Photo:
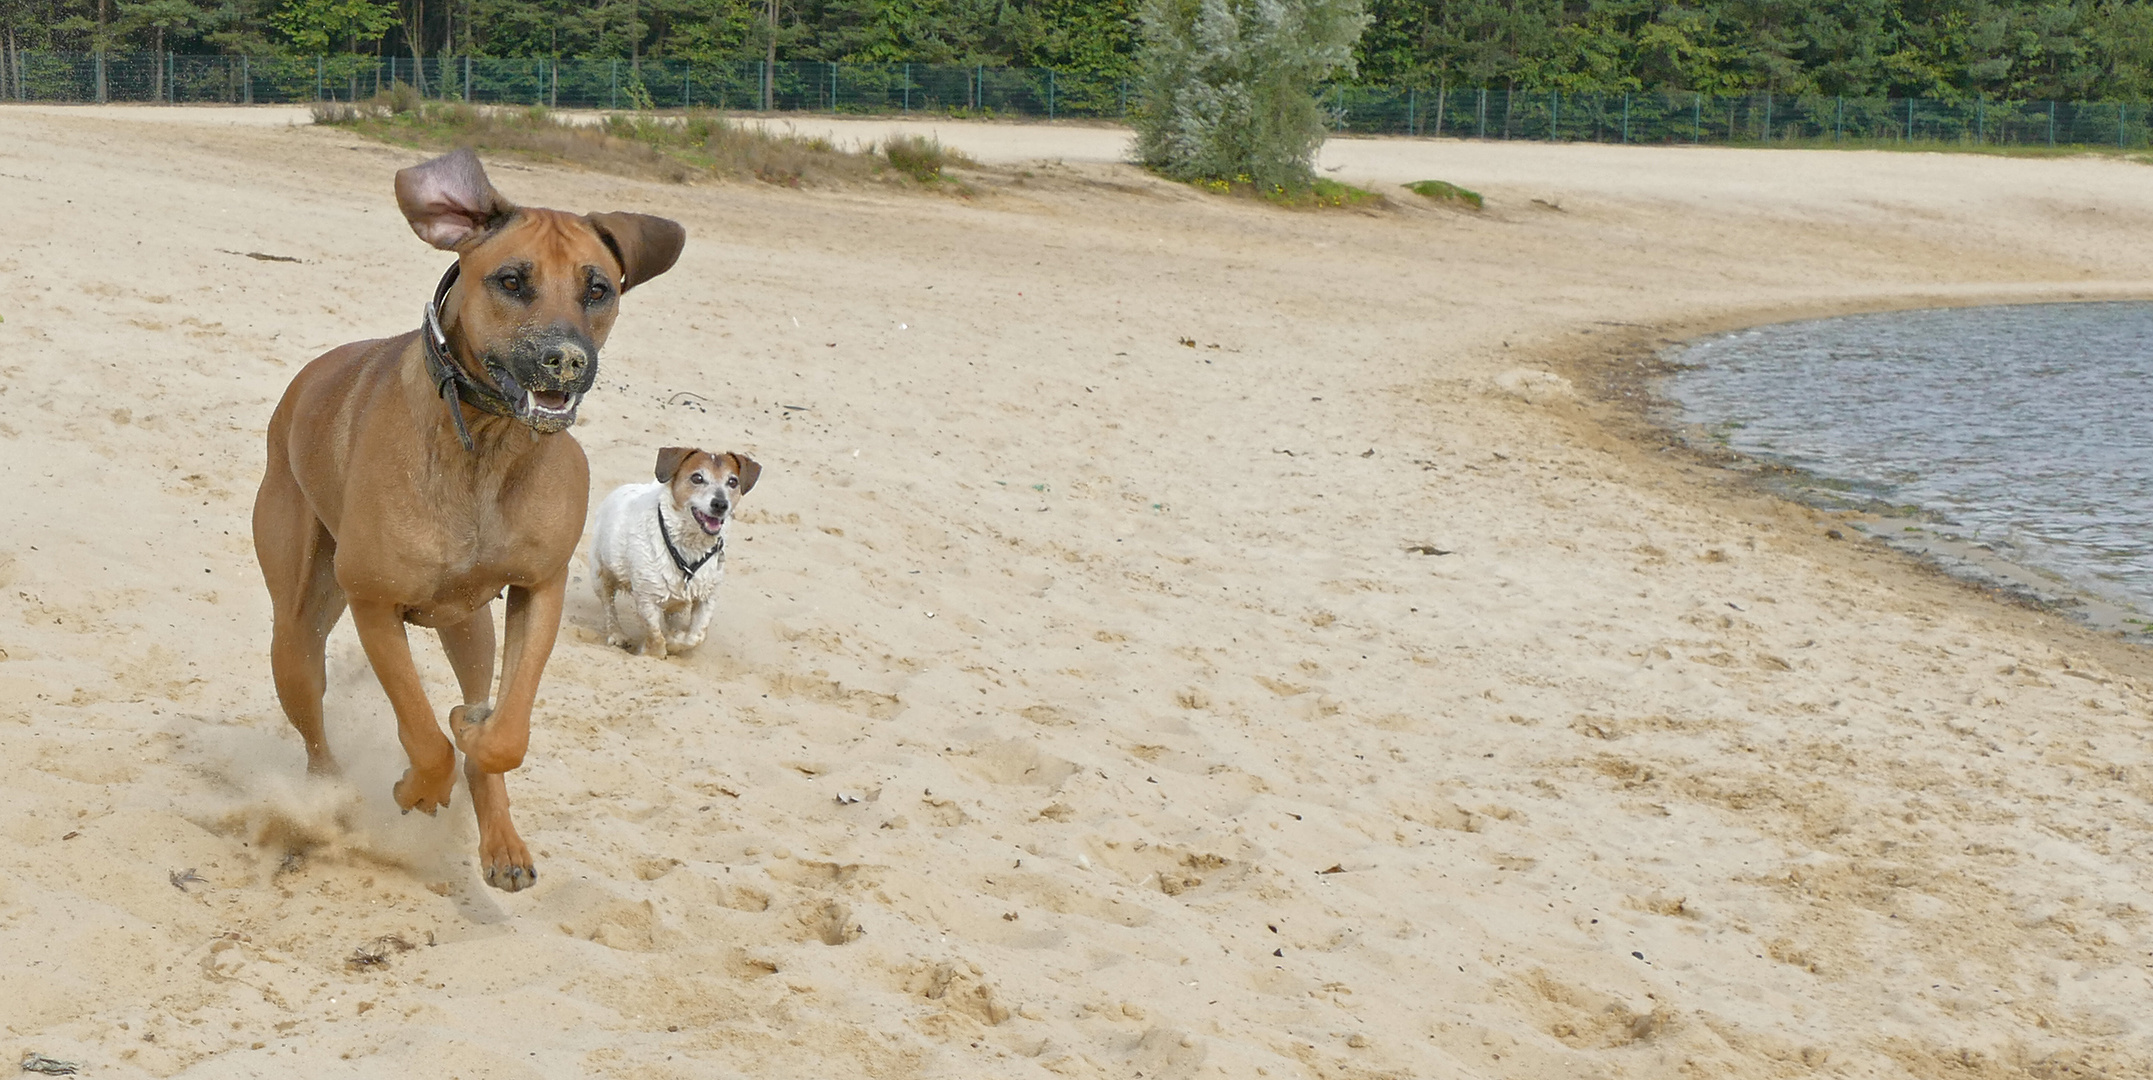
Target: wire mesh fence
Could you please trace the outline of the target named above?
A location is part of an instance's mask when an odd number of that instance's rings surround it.
[[[0,51],[0,100],[59,102],[274,103],[363,100],[402,84],[429,98],[484,104],[613,109],[708,109],[880,115],[904,113],[1045,118],[1125,118],[1133,104],[1128,80],[1032,68],[748,61],[701,63],[671,60],[428,58],[352,56],[265,57]],[[2145,148],[2149,142],[2149,109],[2145,103],[1950,100],[1673,92],[1590,94],[1474,88],[1335,85],[1321,91],[1330,124],[1336,132],[1554,141],[1746,144],[1776,142],[1870,141]]]
[[[1467,88],[1404,89],[1340,85],[1326,89],[1326,102],[1335,129],[1373,134],[1447,135],[1470,138],[1649,143],[1740,143],[1862,141],[2145,148],[2149,143],[2148,107],[2141,103],[1854,98],[1819,95],[1711,95],[1689,92],[1588,94]]]

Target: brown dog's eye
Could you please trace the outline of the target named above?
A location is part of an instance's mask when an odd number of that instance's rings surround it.
[[[737,488],[739,485],[739,478],[736,476],[727,477],[726,486],[730,488]]]
[[[706,484],[707,480],[704,474],[699,472],[691,475],[691,483],[700,486]]]
[[[592,283],[587,290],[587,302],[594,303],[602,302],[608,297],[609,293],[607,286],[601,283]]]
[[[521,292],[522,282],[519,276],[511,275],[505,275],[497,279],[500,287],[505,291],[512,293]]]

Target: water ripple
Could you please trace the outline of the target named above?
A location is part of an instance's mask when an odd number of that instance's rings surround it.
[[[1941,519],[1940,531],[1993,547],[2012,560],[2054,573],[2089,592],[2142,613],[2153,612],[2153,304],[2136,302],[2013,306],[1864,315],[1764,327],[1700,341],[1673,358],[1688,369],[1670,377],[1664,390],[1683,408],[1683,419],[1715,433],[1736,450],[1847,484],[1857,493],[1894,505],[1915,506]]]

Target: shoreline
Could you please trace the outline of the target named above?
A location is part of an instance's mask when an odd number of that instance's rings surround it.
[[[2068,620],[2089,631],[2138,648],[2153,646],[2153,629],[2146,614],[2105,599],[2039,567],[2006,558],[1987,545],[1939,534],[1929,519],[1834,503],[1826,497],[1804,498],[1799,477],[1830,478],[1752,455],[1700,437],[1702,428],[1679,420],[1680,405],[1658,394],[1656,387],[1676,371],[1671,356],[1707,338],[1764,327],[1858,315],[2025,305],[2153,301],[2153,290],[2092,290],[2076,287],[2062,294],[2038,290],[1979,297],[1921,295],[1880,300],[1871,297],[1847,304],[1803,303],[1791,317],[1782,308],[1758,316],[1712,315],[1683,321],[1680,330],[1663,333],[1659,327],[1635,327],[1643,332],[1595,358],[1552,358],[1550,363],[1590,389],[1591,399],[1624,414],[1610,421],[1612,432],[1654,454],[1671,448],[1696,464],[1722,472],[1744,492],[1819,513],[1906,561],[1912,571],[1937,574],[1966,586],[1971,603],[2022,608]]]

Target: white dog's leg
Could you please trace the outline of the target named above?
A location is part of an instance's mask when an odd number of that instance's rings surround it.
[[[659,602],[641,595],[634,595],[635,607],[643,625],[640,637],[641,644],[638,650],[641,654],[661,659],[667,658],[667,638],[664,612]]]
[[[610,578],[600,578],[597,587],[605,617],[605,630],[607,643],[614,647],[623,647],[630,643],[623,631],[616,603],[620,586],[618,581]]]
[[[687,629],[680,636],[673,638],[671,643],[677,648],[690,649],[697,647],[704,639],[715,610],[714,600],[706,599],[691,603]]]

